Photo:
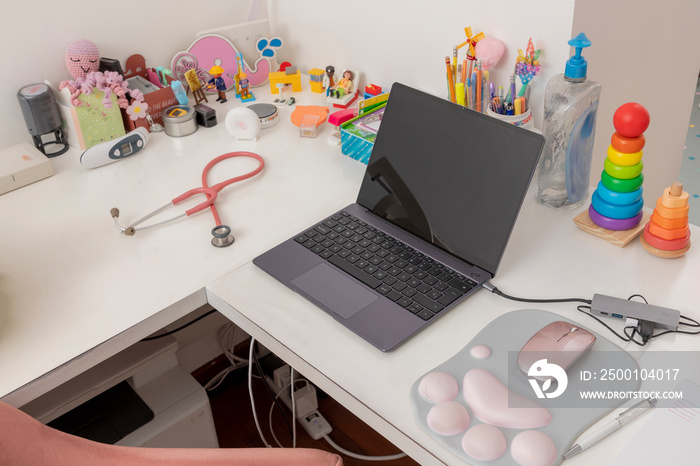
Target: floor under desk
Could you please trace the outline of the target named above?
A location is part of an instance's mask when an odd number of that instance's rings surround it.
[[[230,374],[220,386],[208,393],[220,447],[225,448],[258,448],[264,446],[257,431],[251,411],[247,380],[247,369],[240,369]],[[318,395],[319,410],[332,426],[334,431],[328,436],[345,449],[361,455],[372,456],[394,455],[400,450],[332,398],[319,390]],[[269,427],[269,414],[272,400],[260,379],[254,378],[252,385],[260,424],[267,441],[275,446]],[[291,438],[288,427],[278,408],[274,408],[272,419],[272,426],[279,442],[286,446],[291,446]],[[297,424],[297,447],[306,448],[315,448],[337,453],[325,440],[313,440],[302,427]],[[409,456],[401,459],[383,463],[393,466],[418,466]],[[198,381],[203,384],[221,368],[193,374]],[[372,463],[341,455],[346,466],[364,465]],[[288,417],[292,413],[284,408]]]

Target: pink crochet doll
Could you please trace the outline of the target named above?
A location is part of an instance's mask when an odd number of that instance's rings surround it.
[[[68,45],[65,56],[65,63],[74,80],[62,81],[59,87],[62,91],[67,86],[71,94],[71,101],[73,105],[78,106],[84,105],[82,101],[78,99],[81,93],[91,94],[95,87],[106,94],[102,103],[107,110],[112,107],[111,94],[116,94],[119,108],[126,108],[130,105],[125,93],[129,92],[132,98],[138,101],[143,101],[143,94],[137,90],[129,90],[127,81],[118,73],[109,71],[99,72],[100,57],[99,50],[95,44],[87,40],[81,40]]]

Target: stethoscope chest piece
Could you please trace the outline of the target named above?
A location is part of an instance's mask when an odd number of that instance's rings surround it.
[[[212,229],[212,233],[213,237],[210,243],[216,247],[224,248],[231,245],[235,240],[233,236],[230,227],[224,225],[218,225]]]

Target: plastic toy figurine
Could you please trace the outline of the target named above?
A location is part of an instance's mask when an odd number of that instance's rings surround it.
[[[351,92],[352,86],[353,74],[350,70],[346,70],[343,72],[343,76],[336,85],[330,88],[329,96],[332,97],[339,98]]]
[[[328,65],[325,69],[325,75],[323,83],[323,87],[328,91],[333,87],[335,86],[334,76],[335,70],[334,66],[332,65]]]
[[[345,68],[342,74],[342,79],[338,80],[335,86],[328,89],[326,101],[337,108],[347,108],[357,99],[360,94],[358,90],[359,84],[361,80],[361,73],[357,70]]]
[[[249,88],[250,85],[246,73],[241,73],[240,76],[240,82],[239,80],[240,90],[241,100],[246,100],[250,98],[251,96]]]
[[[225,70],[220,66],[216,65],[210,68],[209,72],[213,77],[208,81],[207,89],[211,89],[216,88],[218,93],[218,97],[216,100],[221,103],[227,102],[226,93],[226,86],[222,77],[221,76]]]
[[[240,98],[242,102],[252,101],[256,100],[252,92],[250,91],[251,83],[246,72],[244,72],[244,65],[241,53],[236,53],[237,72],[234,76],[228,75],[234,79],[235,93],[236,97]]]

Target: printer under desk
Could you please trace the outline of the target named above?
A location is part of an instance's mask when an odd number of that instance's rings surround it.
[[[22,407],[23,411],[42,422],[76,435],[105,443],[127,446],[163,447],[219,448],[218,441],[208,398],[202,386],[179,365],[176,356],[178,346],[173,336],[156,340],[137,343]]]

